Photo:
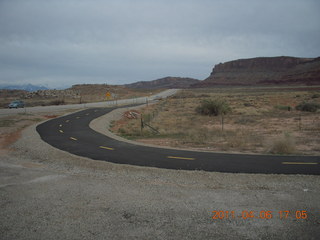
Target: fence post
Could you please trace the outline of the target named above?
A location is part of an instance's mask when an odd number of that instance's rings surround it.
[[[302,122],[301,113],[299,116],[299,129],[301,132],[301,120]]]
[[[141,113],[141,136],[143,131],[144,126],[143,119],[143,115]]]
[[[224,115],[222,112],[221,119],[221,123],[222,131],[224,131]]]

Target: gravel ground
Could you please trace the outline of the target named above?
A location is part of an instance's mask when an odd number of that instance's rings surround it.
[[[54,148],[42,141],[32,125],[24,130],[20,139],[11,146],[11,151],[1,151],[0,170],[0,239],[214,239],[317,239],[320,234],[320,183],[320,176],[245,174],[237,174],[194,171],[182,171],[121,165],[79,157]],[[272,211],[272,219],[249,218],[245,219],[241,217],[243,211],[254,211],[255,217],[264,211]],[[235,211],[235,218],[212,219],[213,215],[212,211]],[[307,211],[307,219],[296,219],[296,211]],[[288,218],[280,219],[278,211],[290,211]]]

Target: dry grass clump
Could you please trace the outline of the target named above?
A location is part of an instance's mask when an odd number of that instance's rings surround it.
[[[256,123],[257,121],[254,116],[242,116],[235,118],[235,119],[234,123],[236,124],[247,125]]]
[[[269,150],[269,153],[276,154],[292,154],[296,153],[296,149],[295,142],[292,136],[291,135],[287,133],[280,137],[275,140],[272,144]]]

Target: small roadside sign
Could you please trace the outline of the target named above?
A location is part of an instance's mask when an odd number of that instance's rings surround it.
[[[112,96],[110,92],[107,92],[106,95],[105,95],[107,100],[112,98]]]

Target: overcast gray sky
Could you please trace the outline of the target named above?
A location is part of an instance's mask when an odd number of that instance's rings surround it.
[[[63,87],[78,83],[98,83],[121,84],[144,80],[152,80],[167,76],[177,76],[204,79],[209,75],[214,65],[219,63],[237,59],[265,56],[280,56],[313,57],[320,56],[320,0],[142,0],[0,0],[0,84],[8,83],[13,84],[31,83],[45,85],[51,87]]]

